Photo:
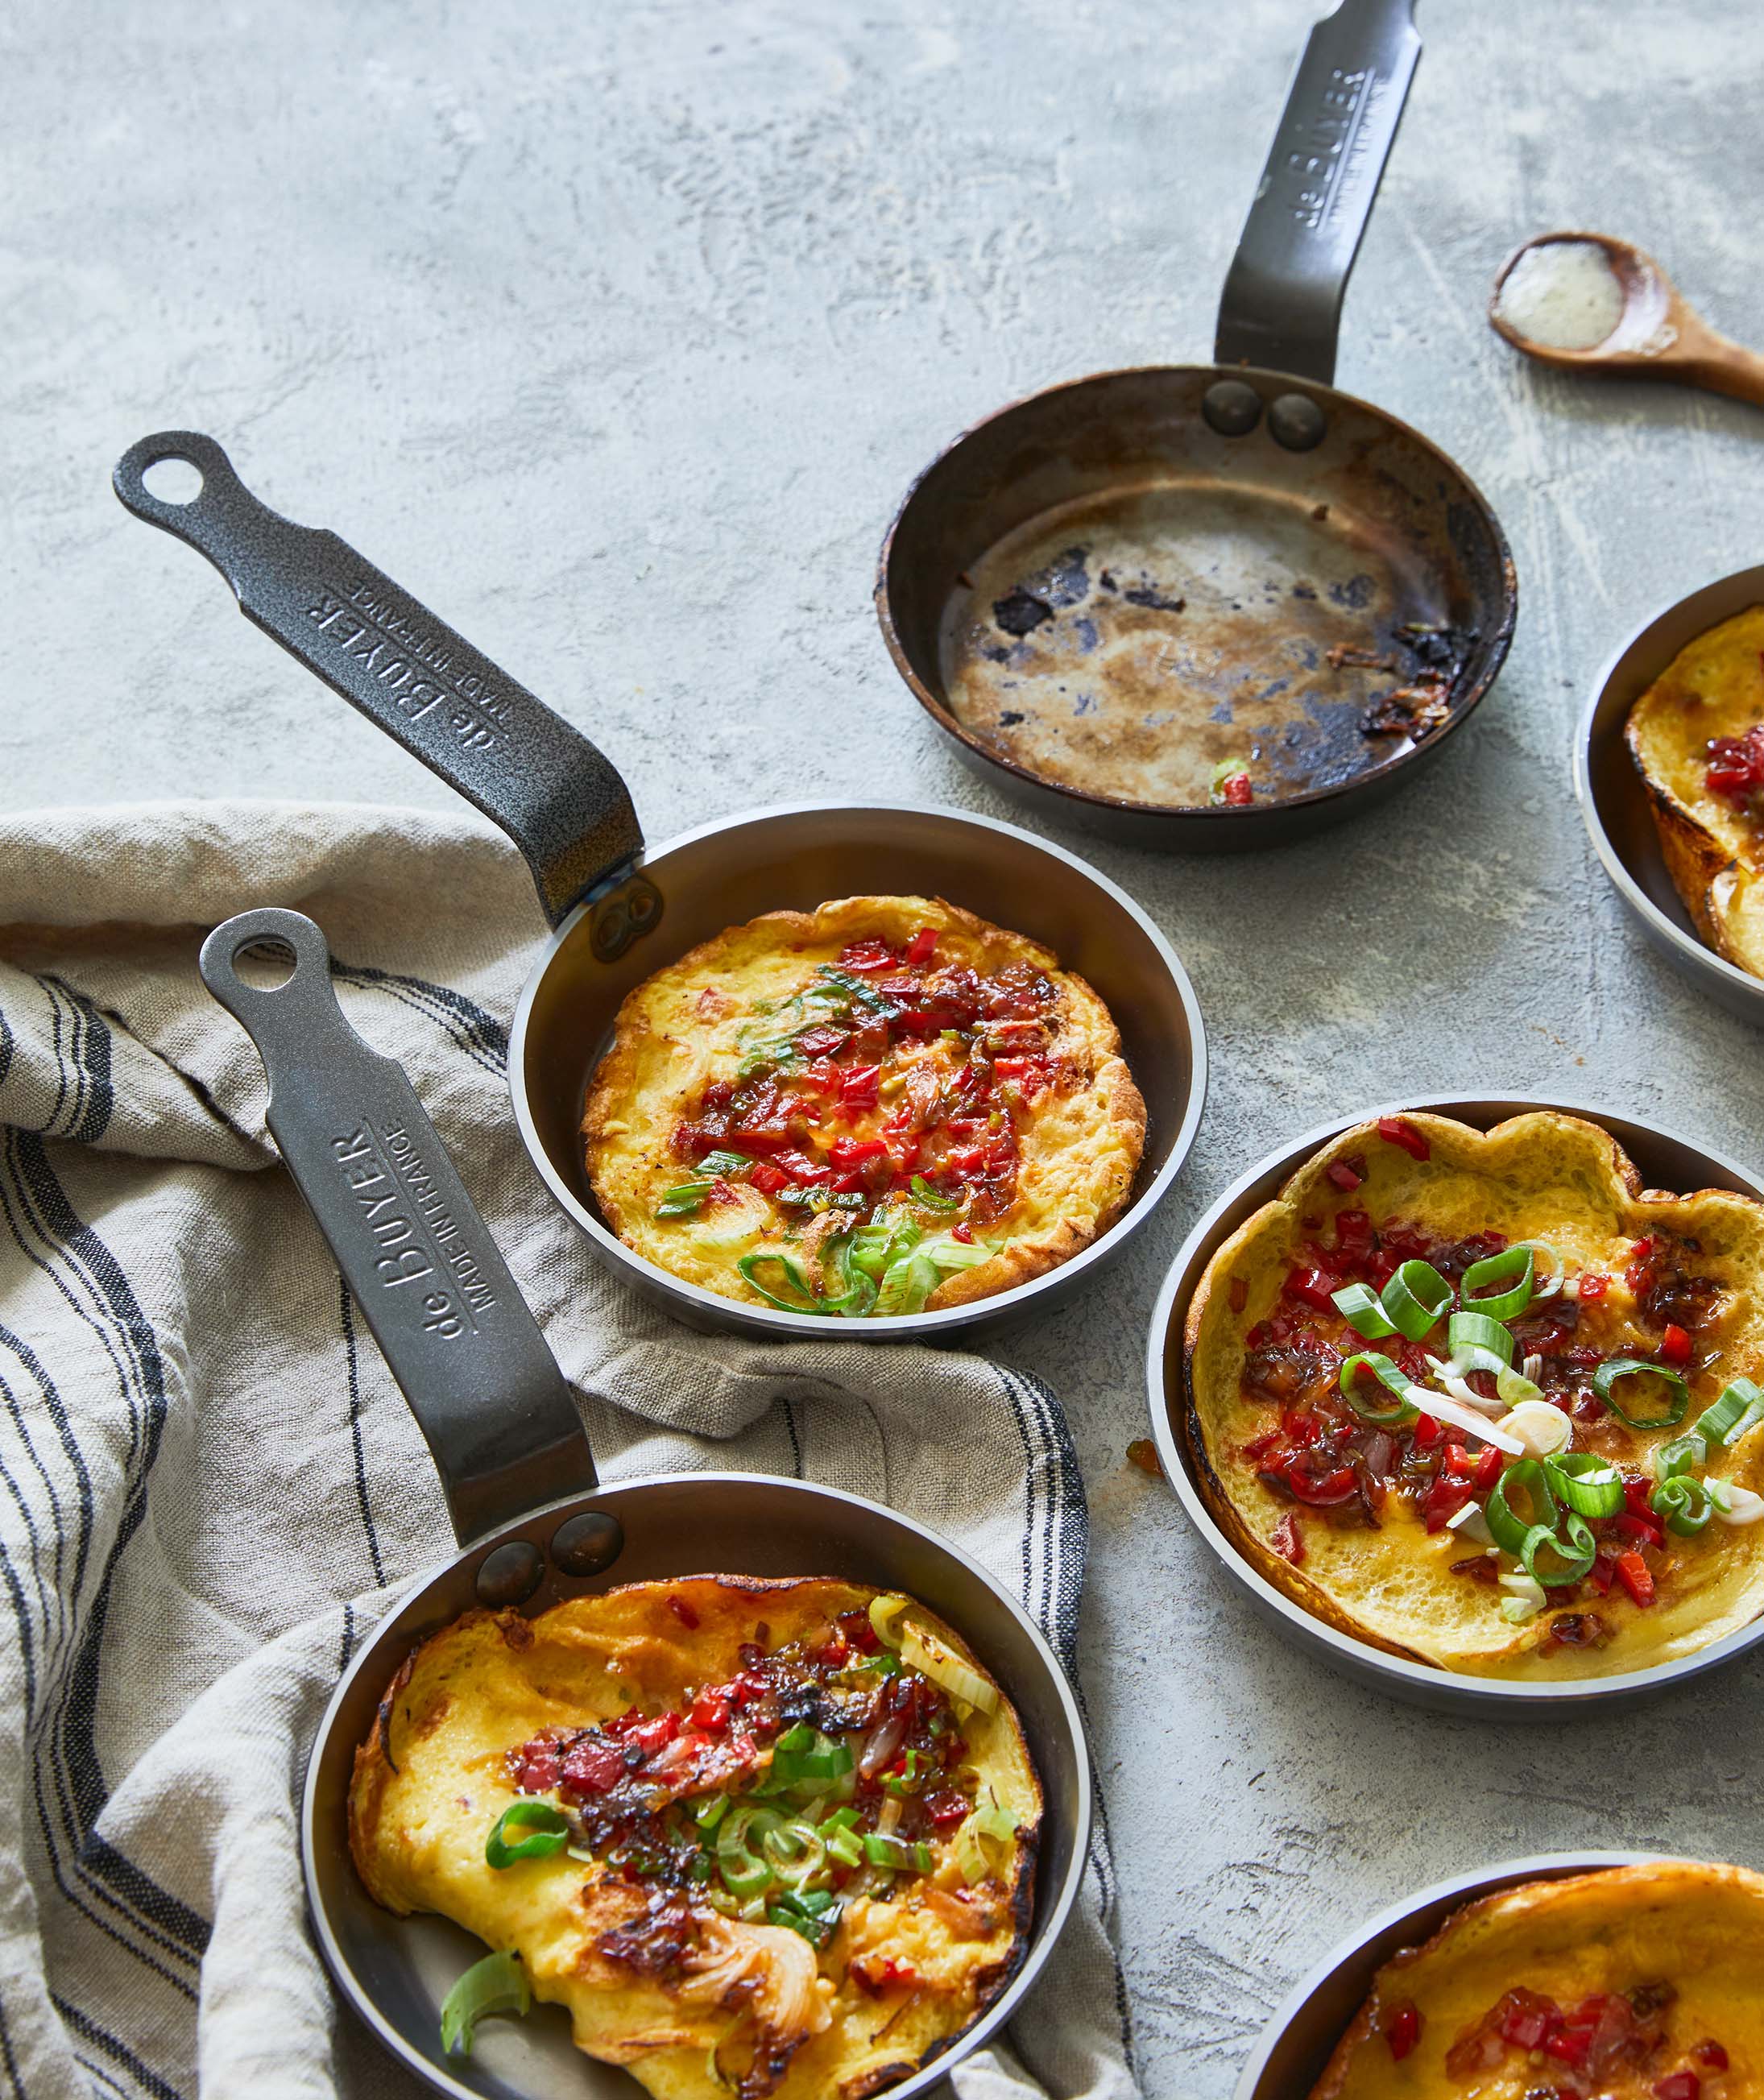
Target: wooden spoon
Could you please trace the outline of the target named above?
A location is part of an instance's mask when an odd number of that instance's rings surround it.
[[[1764,406],[1764,357],[1734,342],[1706,325],[1652,258],[1630,243],[1599,233],[1564,231],[1539,235],[1515,250],[1497,276],[1489,307],[1490,324],[1509,343],[1537,360],[1557,369],[1656,377],[1702,387]],[[1532,251],[1557,243],[1588,244],[1603,249],[1622,296],[1621,312],[1609,334],[1592,348],[1553,347],[1524,334],[1499,311],[1502,290],[1516,265]]]

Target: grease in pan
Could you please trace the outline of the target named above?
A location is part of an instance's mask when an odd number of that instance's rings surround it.
[[[1335,2051],[1311,2100],[1715,2100],[1757,2092],[1764,2073],[1764,1879],[1740,1868],[1664,1861],[1523,1885],[1466,1904],[1422,1948],[1401,1952],[1378,1971],[1369,1997]]]
[[[1764,607],[1753,607],[1723,621],[1690,642],[1635,704],[1629,717],[1625,739],[1643,779],[1667,867],[1702,941],[1726,959],[1756,976],[1764,976]]]
[[[916,1602],[842,1581],[703,1576],[574,1599],[536,1617],[474,1612],[430,1639],[398,1674],[356,1758],[350,1813],[351,1852],[371,1894],[395,1912],[439,1912],[486,1940],[538,1997],[564,2005],[586,2054],[625,2067],[660,2100],[859,2100],[900,2080],[974,2022],[1022,1961],[1032,1909],[1041,1792],[1015,1712],[958,1636]]]
[[[1377,1648],[1453,1671],[1516,1679],[1562,1679],[1625,1673],[1691,1653],[1751,1622],[1764,1608],[1764,1398],[1753,1383],[1764,1367],[1764,1205],[1722,1190],[1679,1196],[1648,1191],[1608,1132],[1553,1110],[1518,1116],[1487,1132],[1422,1113],[1355,1127],[1321,1149],[1217,1251],[1196,1291],[1186,1319],[1187,1435],[1202,1497],[1238,1551],[1266,1577],[1317,1617]]]
[[[862,1317],[937,1310],[993,1295],[1058,1266],[1105,1230],[1125,1207],[1144,1145],[1146,1114],[1108,1010],[1088,985],[1039,945],[938,899],[862,896],[827,903],[812,913],[776,911],[724,932],[637,986],[620,1006],[613,1043],[591,1084],[584,1123],[589,1177],[604,1216],[624,1243],[662,1269],[721,1295],[809,1314]]]

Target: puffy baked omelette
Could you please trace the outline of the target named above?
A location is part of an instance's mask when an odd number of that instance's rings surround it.
[[[1321,1620],[1378,1648],[1457,1672],[1531,1680],[1625,1673],[1691,1652],[1751,1622],[1764,1607],[1764,1205],[1722,1190],[1678,1196],[1649,1191],[1608,1132],[1567,1114],[1534,1111],[1482,1132],[1441,1115],[1419,1113],[1356,1126],[1320,1150],[1218,1250],[1191,1302],[1184,1331],[1188,1445],[1203,1498],[1237,1548],[1261,1573]]]
[[[959,1637],[917,1602],[843,1582],[703,1576],[574,1599],[533,1617],[474,1611],[431,1638],[399,1670],[357,1755],[350,1798],[351,1850],[369,1892],[395,1912],[439,1912],[496,1949],[456,1987],[470,2048],[471,2002],[505,2010],[531,1995],[565,2005],[584,2053],[625,2067],[660,2100],[859,2100],[897,2081],[968,2028],[1021,1963],[1031,1915],[1042,1793],[1016,1714]]]
[[[1125,1206],[1143,1147],[1147,1118],[1109,1012],[1093,990],[1039,945],[941,900],[869,896],[766,915],[702,944],[637,987],[621,1004],[612,1045],[593,1078],[583,1123],[589,1179],[604,1216],[624,1242],[660,1268],[718,1294],[798,1312],[858,1317],[942,1309],[1010,1289],[1071,1258],[1109,1226]]]
[[[1693,639],[1636,703],[1629,715],[1625,739],[1643,779],[1669,871],[1702,939],[1724,958],[1755,975],[1764,975],[1764,605],[1744,611]]]
[[[1338,2047],[1310,2100],[1735,2100],[1764,2090],[1764,1877],[1736,1867],[1664,1861],[1530,1883],[1467,1904],[1422,1947],[1399,1953],[1378,1971],[1370,1996]]]

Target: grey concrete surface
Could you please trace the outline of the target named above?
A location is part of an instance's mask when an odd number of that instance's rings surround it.
[[[102,0],[76,11],[28,0],[0,25],[8,96],[1,258],[7,705],[0,710],[0,793],[7,806],[220,792],[439,803],[445,791],[239,620],[196,558],[125,518],[106,487],[114,455],[155,426],[209,428],[278,509],[343,532],[617,755],[655,836],[745,804],[862,790],[1011,814],[933,743],[885,660],[868,603],[875,545],[907,478],[956,429],[1017,392],[1097,366],[1204,355],[1222,274],[1307,23],[1308,0],[872,0],[872,4],[370,4]],[[1211,864],[1098,846],[1094,858],[1151,909],[1188,962],[1211,1030],[1215,1086],[1202,1137],[1175,1200],[1103,1288],[1013,1344],[1065,1397],[1096,1515],[1083,1672],[1122,1873],[1121,1926],[1147,2091],[1219,2100],[1263,2016],[1300,1968],[1373,1908],[1442,1873],[1555,1844],[1637,1843],[1764,1863],[1755,1815],[1764,1683],[1742,1671],[1702,1688],[1693,1708],[1528,1732],[1444,1721],[1355,1692],[1276,1643],[1213,1579],[1171,1497],[1122,1460],[1143,1426],[1142,1333],[1162,1268],[1206,1198],[1283,1134],[1403,1087],[1564,1089],[1669,1118],[1755,1162],[1764,1090],[1757,1036],[1693,995],[1634,938],[1594,864],[1568,786],[1569,724],[1598,664],[1633,624],[1673,596],[1758,556],[1764,416],[1671,390],[1575,384],[1524,368],[1480,319],[1492,271],[1522,236],[1585,223],[1638,239],[1730,333],[1764,340],[1756,248],[1764,43],[1747,0],[1427,0],[1422,64],[1347,305],[1341,381],[1417,425],[1468,466],[1507,524],[1522,576],[1519,635],[1497,690],[1430,777],[1371,821],[1296,849]]]

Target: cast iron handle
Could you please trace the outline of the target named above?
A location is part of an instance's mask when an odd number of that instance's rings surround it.
[[[173,431],[152,435],[130,448],[113,470],[113,488],[128,510],[203,553],[232,586],[245,615],[499,825],[527,857],[545,915],[554,926],[595,886],[630,867],[644,840],[625,783],[601,751],[333,533],[296,525],[267,508],[244,486],[220,444],[202,434]],[[626,942],[659,919],[661,899],[646,877],[633,877],[615,918]],[[155,497],[143,479],[152,465],[183,461],[201,474],[200,492],[185,504]]]
[[[1332,384],[1341,302],[1399,123],[1422,45],[1413,20],[1413,0],[1340,0],[1334,13],[1316,25],[1308,42],[1223,291],[1215,342],[1215,362],[1262,367]]]
[[[212,994],[245,1028],[262,1057],[270,1087],[267,1123],[436,1460],[456,1533],[463,1545],[546,1503],[597,1486],[596,1468],[569,1389],[558,1365],[400,1065],[371,1049],[343,1017],[331,979],[329,946],[318,925],[298,911],[267,907],[236,915],[212,931],[201,951],[201,973]],[[262,942],[283,944],[294,956],[293,974],[273,990],[245,982],[235,966],[242,951]]]

